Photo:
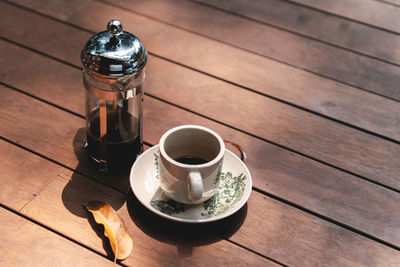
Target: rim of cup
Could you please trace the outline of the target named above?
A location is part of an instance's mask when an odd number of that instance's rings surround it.
[[[220,160],[224,156],[225,150],[225,145],[223,139],[214,131],[208,128],[202,126],[196,125],[181,125],[168,130],[168,131],[163,134],[160,140],[159,145],[160,154],[162,154],[165,159],[173,163],[174,165],[185,168],[202,167],[207,167],[211,166]],[[220,150],[217,156],[210,161],[207,162],[202,164],[189,164],[181,163],[175,160],[168,155],[165,150],[164,145],[165,141],[171,133],[182,129],[199,129],[207,132],[213,135],[218,141],[220,146]]]

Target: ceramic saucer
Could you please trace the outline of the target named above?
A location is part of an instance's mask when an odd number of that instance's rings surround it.
[[[217,192],[212,198],[202,203],[194,205],[181,204],[170,199],[164,195],[159,185],[158,175],[159,158],[158,145],[156,145],[146,151],[137,159],[132,167],[130,175],[130,184],[133,192],[139,201],[147,208],[156,214],[171,220],[189,223],[201,223],[219,220],[231,215],[237,211],[245,204],[249,197],[252,189],[252,182],[250,174],[246,166],[235,154],[228,150],[225,151],[222,171],[217,180]]]

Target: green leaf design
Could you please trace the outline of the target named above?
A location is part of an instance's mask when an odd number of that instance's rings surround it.
[[[158,153],[154,153],[155,161],[154,165],[155,163],[156,173],[156,178],[159,179],[159,157],[160,157]]]
[[[166,201],[160,200],[151,201],[151,206],[163,213],[170,215],[186,211],[185,210],[184,205],[175,201],[170,199],[171,200]]]
[[[238,177],[234,177],[230,171],[225,174],[221,172],[218,177],[216,181],[216,187],[217,187],[215,195],[211,198],[203,203],[203,206],[206,212],[202,213],[202,216],[216,216],[224,213],[228,210],[242,198],[246,184],[245,183],[246,176],[241,173]]]

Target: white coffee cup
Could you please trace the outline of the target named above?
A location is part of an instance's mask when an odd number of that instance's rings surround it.
[[[205,127],[193,125],[182,125],[169,130],[161,138],[159,144],[160,160],[159,169],[160,185],[162,190],[168,197],[178,202],[189,204],[201,203],[214,195],[216,189],[215,184],[217,178],[222,168],[225,146],[221,137],[212,130]]]

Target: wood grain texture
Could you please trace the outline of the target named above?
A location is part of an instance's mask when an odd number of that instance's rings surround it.
[[[275,70],[275,67],[271,66],[271,75],[267,84],[263,88],[278,97],[325,115],[383,135],[396,140],[400,140],[400,123],[396,115],[400,109],[398,102],[388,100],[378,96],[350,88],[344,85],[308,75],[304,76],[298,74],[297,70],[284,70],[280,68]],[[9,5],[0,3],[1,7],[8,11],[0,23],[4,23],[0,29],[0,34],[15,41],[80,67],[79,52],[89,38],[90,34]],[[151,81],[159,75],[149,68],[147,81]],[[8,29],[11,25],[15,25],[15,31],[11,33],[1,29]],[[283,75],[282,70],[294,79],[294,84]],[[24,17],[23,22],[11,14],[17,14]],[[46,25],[52,23],[52,31],[47,30]],[[42,39],[48,39],[51,41],[43,43]],[[58,49],[61,45],[66,49]],[[68,94],[68,88],[63,93]],[[33,35],[32,28],[36,29]]]
[[[20,209],[35,197],[35,195],[34,195],[28,191],[22,190],[16,187],[11,184],[6,184],[2,182],[0,182],[0,203],[15,210],[19,210]]]
[[[7,68],[0,69],[0,80],[9,85],[19,88],[23,88],[25,92],[36,96],[40,98],[79,114],[85,117],[85,98],[81,70],[69,66],[25,49],[0,40],[0,57],[5,64],[10,63],[19,57],[19,63],[10,64]],[[86,124],[82,122],[82,128]]]
[[[216,266],[231,264],[258,266],[273,266],[274,264],[259,256],[228,242],[216,237],[211,234],[205,235],[197,240],[201,245],[190,247],[189,241],[184,239],[167,242],[150,236],[144,232],[132,221],[125,205],[121,206],[125,199],[124,195],[96,183],[74,173],[70,173],[70,175],[57,177],[37,198],[23,209],[22,213],[41,222],[49,227],[58,231],[76,240],[103,254],[109,253],[103,247],[103,242],[95,232],[87,218],[87,213],[82,206],[82,203],[95,199],[109,203],[122,217],[133,240],[133,250],[131,254],[123,263],[129,266],[165,266],[190,265],[205,266],[212,258]],[[192,252],[187,255],[187,251]]]
[[[144,108],[144,140],[152,144],[156,144],[163,133],[172,127],[184,124],[197,124],[212,128],[226,138],[235,141],[246,148],[249,158],[248,164],[254,176],[256,186],[261,189],[272,193],[339,221],[352,226],[384,240],[400,245],[400,237],[398,221],[399,212],[392,212],[400,208],[395,204],[400,200],[397,193],[379,187],[313,161],[287,151],[193,114],[150,98],[146,98]],[[124,191],[128,186],[128,174],[114,175],[112,180],[107,175],[97,172],[85,161],[86,156],[83,152],[77,157],[72,143],[83,120],[5,88],[3,98],[8,103],[19,103],[7,107],[5,114],[16,114],[21,103],[32,114],[44,114],[51,113],[54,117],[51,121],[47,120],[47,127],[38,125],[35,119],[25,119],[21,117],[10,126],[6,115],[1,123],[7,126],[7,131],[1,131],[2,135],[13,140],[18,139],[21,144],[46,156],[51,157],[65,165],[84,173],[104,183]],[[19,138],[20,129],[29,129],[29,135]],[[73,96],[78,97],[84,93],[82,89],[71,95],[70,100],[74,100]],[[53,147],[62,147],[63,155],[54,152]],[[57,70],[50,61],[43,65],[51,67],[48,71]],[[375,208],[383,205],[391,208],[383,210]],[[51,136],[55,134],[60,135],[59,140]],[[368,200],[364,200],[365,195],[369,195]],[[58,95],[53,86],[54,95]],[[60,98],[52,100],[62,102]],[[39,145],[46,142],[47,146]],[[66,126],[70,131],[65,131]],[[63,123],[62,127],[57,123]]]
[[[400,95],[397,90],[397,84],[400,79],[394,74],[398,72],[398,67],[357,54],[291,33],[252,21],[205,6],[183,0],[173,1],[157,0],[147,1],[133,0],[125,1],[117,2],[123,7],[133,11],[142,13],[157,20],[161,20],[181,28],[227,43],[276,60],[303,69],[358,87],[395,99],[400,100]],[[235,51],[235,57],[241,60],[233,62],[227,53],[236,50],[228,47],[224,53],[217,53],[222,44],[214,43],[208,50],[204,57],[210,65],[209,61],[217,61],[219,65],[230,65],[234,68],[239,69],[243,62],[250,61],[252,57],[247,52],[239,50]],[[225,76],[217,75],[224,78],[253,88],[259,91],[264,91],[260,85],[242,83],[243,76],[253,76],[253,71],[242,71],[237,77],[224,73]],[[194,55],[202,52],[198,52],[206,47],[200,44],[204,42],[211,44],[211,40],[204,40],[197,46],[197,42],[186,44],[187,47],[191,46],[193,50],[180,53]],[[72,18],[71,22],[81,16],[87,19],[92,16],[88,8]],[[167,53],[161,53],[153,49],[154,53],[159,53],[163,56],[175,60],[172,46]],[[165,37],[170,39],[163,42],[173,44],[180,38]],[[254,64],[249,70],[259,69],[267,73],[266,69]],[[183,62],[191,66],[196,64],[200,59]],[[201,65],[203,71],[209,72],[210,67],[205,68]],[[285,75],[287,79],[291,79],[291,75]],[[99,5],[94,2],[91,8]],[[168,28],[168,32],[176,30]],[[145,35],[140,35],[144,38],[149,38]],[[100,19],[96,24],[101,25]],[[108,12],[103,15],[108,17]],[[109,1],[110,4],[116,1]],[[109,10],[105,7],[101,9]]]
[[[67,113],[24,95],[1,85],[0,94],[4,104],[0,106],[2,123],[7,123],[7,127],[1,127],[1,136],[2,136],[22,145],[30,144],[30,148],[40,153],[47,151],[46,156],[59,162],[69,162],[73,160],[74,155],[70,153],[72,146],[74,133],[79,125],[83,125],[83,120],[75,116],[72,116]]]
[[[399,7],[391,5],[378,1],[350,0],[330,0],[326,1],[312,0],[291,0],[294,2],[300,3],[307,6],[328,12],[329,13],[341,16],[377,27],[395,32],[400,34],[400,24],[398,18],[400,15],[400,11]]]
[[[90,232],[94,226],[83,220],[81,202],[89,199],[98,198],[112,203],[114,207],[129,224],[128,228],[138,236],[139,253],[125,262],[129,265],[201,265],[209,264],[210,258],[214,259],[215,265],[270,265],[269,261],[240,247],[244,246],[286,264],[317,265],[359,265],[396,266],[400,264],[398,251],[287,205],[254,192],[247,206],[238,213],[224,221],[209,227],[191,228],[191,226],[173,224],[150,214],[131,196],[124,207],[125,195],[90,180],[70,170],[64,170],[30,203],[23,210],[53,228],[62,232],[71,229],[72,238],[78,240],[82,231]],[[356,225],[361,230],[395,244],[398,240],[398,195],[394,192],[377,186],[287,151],[219,124],[146,96],[145,120],[149,122],[144,134],[149,134],[149,140],[157,140],[164,129],[186,121],[203,123],[222,130],[221,132],[247,142],[251,151],[259,153],[261,157],[251,163],[258,167],[260,188],[271,190],[264,174],[274,175],[274,168],[266,164],[265,151],[278,153],[281,157],[276,157],[277,170],[285,179],[272,179],[272,189],[283,195],[288,191],[289,199],[294,199],[297,205],[305,205],[345,223],[350,222],[350,226]],[[78,171],[87,169],[87,165],[78,160],[81,155],[76,150],[81,132],[78,123],[81,119],[21,93],[1,86],[0,95],[6,107],[0,108],[0,119],[7,127],[0,132],[13,141],[34,149],[44,149],[39,152],[51,158],[57,157],[68,166],[74,166]],[[273,131],[268,130],[266,135],[284,141],[292,132],[297,138],[300,122],[293,122],[296,116],[288,115],[292,110],[281,104],[265,102],[249,96],[250,104],[271,104],[271,113],[268,107],[268,118],[272,123]],[[44,75],[38,77],[21,75],[23,82],[19,83],[20,89],[44,86],[44,90],[37,90],[39,95],[53,95],[63,108],[69,108],[62,93],[54,77],[66,71],[72,73],[71,68],[58,68],[61,63],[51,64],[51,68],[39,66],[37,73],[52,73],[49,83]],[[93,233],[84,233],[82,242],[103,253],[107,253],[103,242]],[[321,144],[313,145],[312,151],[322,147],[328,139],[339,140],[353,132],[344,127],[337,130],[326,139],[317,139]],[[99,180],[93,172],[88,175],[107,185],[119,184],[118,179],[127,179],[123,175],[113,176],[113,182],[104,175]],[[238,109],[231,104],[214,113],[225,122],[224,116],[234,114]],[[194,103],[194,111],[210,106],[212,112],[218,103],[208,103],[203,97]],[[349,143],[358,145],[370,140],[363,134],[352,138]],[[12,78],[17,80],[16,69],[0,73],[0,79]],[[159,81],[165,81],[156,89],[173,86],[181,90],[181,83],[167,83],[161,76]],[[179,105],[186,107],[186,91],[178,90],[184,94],[177,96]],[[233,95],[228,100],[238,100],[238,104],[251,93]],[[388,145],[377,149],[373,148],[374,155],[367,155],[375,160]],[[307,187],[297,190],[289,189],[283,184],[291,179],[295,181],[293,187]],[[75,83],[73,77],[68,75],[62,80],[66,87]],[[235,125],[244,118],[240,110],[236,119],[227,118]],[[311,116],[303,126],[307,127],[320,121]],[[346,151],[355,147],[337,149],[346,156],[359,155]],[[313,138],[308,139],[300,134],[304,146],[312,144]],[[196,72],[191,87],[204,77]],[[372,142],[365,145],[381,145],[385,143],[371,137]],[[177,67],[173,72],[185,75],[186,68]],[[389,165],[393,175],[397,171],[394,159]],[[212,86],[221,85],[210,78],[205,84]],[[397,155],[397,146],[392,144],[394,149],[384,155]],[[276,128],[284,133],[284,138],[276,137]],[[215,236],[224,236],[231,239],[234,243],[227,242]],[[23,72],[34,74],[35,70],[26,67]],[[317,188],[324,188],[323,195],[314,193]],[[162,61],[154,66],[167,67],[175,65],[164,65]],[[260,120],[260,114],[253,109],[249,109]],[[330,124],[317,124],[331,130]],[[300,166],[303,162],[310,165],[310,169]],[[252,119],[244,128],[254,126]],[[255,128],[257,134],[266,128]],[[371,196],[369,201],[363,201],[366,195]],[[30,89],[29,94],[35,95],[35,90]],[[311,175],[316,181],[306,180]],[[320,178],[325,175],[326,170],[331,176]],[[27,59],[35,61],[35,55]],[[285,124],[289,117],[290,127]],[[46,117],[41,122],[37,117]],[[381,212],[382,205],[388,208]],[[72,127],[74,131],[64,131]],[[34,86],[28,84],[32,79]],[[325,206],[318,209],[320,203]],[[297,175],[296,169],[302,170]],[[162,94],[156,90],[155,95]],[[335,200],[342,195],[343,199]],[[290,172],[292,166],[296,167]]]
[[[61,167],[44,160],[39,157],[20,148],[3,140],[0,140],[0,160],[2,168],[2,172],[0,182],[0,203],[15,210],[19,210],[37,195],[62,169]],[[0,90],[4,89],[0,85]]]
[[[289,1],[275,0],[247,1],[239,0],[196,0],[196,1],[237,14],[262,23],[265,23],[308,36],[328,43],[333,44],[396,64],[400,64],[400,52],[398,47],[400,36],[396,34],[371,27],[337,16],[333,16],[329,14],[295,4]]]
[[[178,67],[176,68],[168,68],[168,73],[156,80],[149,81],[148,92],[162,99],[170,101],[188,109],[217,120],[239,129],[282,145],[345,169],[399,189],[400,183],[400,166],[395,156],[400,150],[400,146],[391,142],[383,140],[331,121],[319,117],[255,94],[242,90],[238,90],[227,84]],[[175,80],[174,86],[165,86],[165,81],[174,74],[178,77],[185,77],[185,80],[179,79]],[[163,66],[156,60],[148,64],[154,64],[153,71],[161,74],[160,69],[166,69],[166,65]],[[175,88],[180,88],[178,94]]]
[[[23,218],[5,209],[0,207],[0,216],[2,219],[0,226],[1,235],[0,236],[0,266],[30,266],[34,265],[39,266],[114,266],[112,262],[82,247]]]
[[[376,0],[387,4],[400,5],[400,1],[398,0]]]
[[[12,0],[12,2],[20,4],[33,9],[41,9],[43,13],[63,20],[67,19],[73,15],[93,0],[70,0],[66,1],[62,0],[43,0],[39,1],[33,0]]]
[[[325,125],[325,120],[319,118],[301,111],[294,111],[295,109],[269,100],[260,96],[251,96],[252,94],[239,89],[224,83],[219,82],[213,79],[208,78],[202,75],[201,74],[197,80],[201,80],[199,84],[191,83],[193,88],[194,89],[189,88],[186,83],[181,89],[185,90],[199,92],[198,88],[202,87],[202,84],[206,84],[206,88],[211,91],[212,91],[210,95],[214,95],[220,92],[219,97],[215,96],[216,100],[212,103],[210,103],[208,95],[204,94],[199,93],[199,99],[194,99],[197,101],[202,101],[201,105],[195,110],[199,112],[209,112],[212,116],[218,120],[226,122],[246,131],[256,134],[258,134],[262,137],[298,150],[303,153],[314,154],[309,150],[314,147],[303,144],[299,144],[297,141],[294,147],[288,142],[283,142],[275,138],[282,137],[280,133],[276,136],[272,138],[265,132],[263,128],[260,129],[260,133],[256,133],[254,129],[260,128],[257,115],[254,118],[256,126],[252,125],[245,129],[243,124],[241,124],[241,120],[246,121],[248,120],[247,115],[248,110],[242,109],[239,103],[246,97],[248,96],[253,99],[257,99],[257,101],[250,101],[251,105],[247,103],[244,105],[259,109],[255,114],[260,113],[261,118],[265,118],[265,110],[257,108],[257,106],[263,107],[268,106],[268,110],[271,102],[273,106],[278,107],[278,112],[279,114],[273,115],[274,117],[283,118],[287,121],[291,120],[295,120],[295,123],[302,127],[304,126],[303,121],[307,121],[308,116],[314,121],[323,121]],[[323,160],[368,177],[370,178],[377,179],[381,182],[386,183],[389,185],[397,187],[396,180],[398,173],[395,169],[399,167],[392,161],[393,164],[382,173],[381,168],[383,168],[385,164],[380,160],[372,165],[368,163],[366,168],[359,163],[364,164],[364,156],[371,153],[365,153],[357,149],[351,149],[345,153],[363,153],[364,155],[361,155],[355,156],[361,159],[355,163],[351,160],[349,162],[348,158],[353,158],[355,157],[349,154],[347,158],[340,160],[333,160],[330,158],[338,156],[336,153],[325,154],[326,150],[320,147],[316,149],[318,153],[315,157]],[[371,107],[371,109],[375,109],[378,113],[382,111],[389,110],[389,111],[373,119],[377,127],[381,129],[387,129],[387,123],[394,125],[391,128],[398,132],[400,127],[396,127],[400,122],[396,116],[399,109],[399,103],[384,100],[380,101],[374,101],[377,99],[370,99],[368,106],[364,102],[364,100],[369,98],[369,94],[364,93],[364,95],[359,95],[349,100],[348,104],[359,108],[359,112],[353,113],[352,116],[356,114],[358,115],[353,117],[356,120],[360,121],[359,115],[369,113],[364,111],[364,107]],[[226,95],[231,95],[232,99],[237,101],[225,101],[234,106],[233,109],[241,109],[238,114],[245,113],[245,119],[243,118],[238,121],[232,122],[226,119],[237,120],[237,116],[233,117],[224,115],[219,116],[208,108],[211,104],[215,107],[219,108],[218,98],[224,97],[224,91],[220,90],[216,91],[209,85],[210,84],[216,88],[226,88]],[[158,77],[154,75],[166,74],[163,76],[166,77],[164,81],[160,79],[158,80],[162,87],[170,88],[172,91],[177,85],[170,83],[185,83],[192,81],[189,79],[182,80],[181,68],[176,67],[171,70],[178,69],[179,75],[174,79],[172,78],[170,68],[174,65],[167,64],[168,68],[159,70],[149,70],[149,73],[153,73],[153,77]],[[333,139],[328,135],[336,135],[335,131],[342,132],[340,124],[339,129],[336,127],[337,123],[326,122],[326,125],[331,125],[331,126],[318,129],[324,131],[324,133],[319,133],[315,132],[310,134],[314,135],[318,135],[315,139],[328,138],[324,141],[318,141],[316,144],[313,140],[314,145],[326,142],[331,143]],[[335,109],[339,112],[343,112],[343,106],[340,104],[337,108],[335,102],[325,102],[320,104],[327,109]],[[343,134],[350,137],[353,137],[358,140],[359,138],[354,136],[355,133],[357,137],[356,131],[350,130],[346,130]],[[178,97],[175,97],[175,91],[168,98],[168,100],[181,105]],[[286,128],[288,124],[278,119],[278,124],[285,123],[285,126],[279,126],[279,128]],[[154,88],[153,93],[155,90],[162,93],[166,90],[163,88],[162,90],[153,87],[149,87],[150,89]],[[293,119],[286,119],[286,115],[282,116],[282,110],[288,114]],[[337,99],[343,99],[341,102],[345,102],[345,101],[340,92],[337,96]],[[148,82],[152,82],[154,78],[150,75],[148,75]],[[361,144],[350,144],[350,147],[359,147]],[[375,146],[369,148],[371,149],[380,149],[381,145]],[[308,130],[314,130],[315,126],[309,125]],[[193,110],[196,105],[190,104],[189,108]],[[188,75],[195,76],[191,71],[187,71]],[[166,86],[165,81],[168,80],[168,83],[174,86]],[[384,142],[386,147],[392,145],[388,142]],[[342,149],[346,149],[347,144],[343,144]],[[393,108],[389,109],[387,108],[393,103]],[[294,141],[294,139],[288,139],[284,141]],[[380,156],[379,156],[384,162],[388,162]],[[320,144],[325,147],[328,144]],[[382,151],[388,152],[387,148]],[[228,106],[224,112],[227,113]],[[315,125],[319,125],[319,123],[312,123]],[[339,146],[335,146],[335,148],[342,148]],[[184,105],[190,102],[185,101]],[[330,128],[334,128],[332,133]],[[321,157],[321,153],[326,155]],[[75,80],[79,79],[77,75]],[[78,82],[76,82],[75,88],[78,84]],[[75,101],[74,103],[79,103],[79,101]],[[325,131],[329,131],[326,135]],[[392,180],[389,182],[385,181],[387,180]],[[308,152],[304,151],[306,148]],[[203,82],[204,79],[207,83]],[[183,92],[180,89],[179,92]],[[234,93],[236,90],[238,93]],[[351,113],[350,109],[348,113]],[[343,129],[347,129],[345,126]],[[344,140],[345,142],[350,140]],[[355,165],[355,167],[349,165]],[[292,114],[293,111],[295,115]],[[363,135],[365,134],[359,133]]]
[[[213,129],[226,139],[233,140],[245,148],[248,158],[246,164],[249,168],[253,178],[254,187],[265,191],[340,222],[346,224],[396,245],[400,247],[400,195],[395,192],[375,185],[350,175],[285,150],[231,129],[196,116],[171,107],[148,98],[145,102],[146,107],[145,112],[144,137],[151,143],[157,143],[162,133],[175,126],[194,123]],[[158,129],[153,128],[156,123]]]
[[[369,240],[336,226],[293,208],[254,192],[248,203],[248,215],[241,228],[230,239],[236,242],[242,242],[242,240],[252,240],[252,246],[248,246],[255,250],[291,266],[398,266],[400,263],[400,254],[397,250],[391,249],[376,243],[370,244]],[[254,231],[256,224],[259,228],[266,231]],[[290,258],[287,256],[291,254]]]
[[[386,121],[398,124],[394,127],[380,127],[378,121],[373,122],[364,114],[377,114],[371,110],[367,112],[359,110],[355,115],[354,111],[359,107],[372,107],[374,101],[381,102],[385,100],[339,83],[296,69],[215,41],[174,28],[122,10],[98,3],[93,3],[90,9],[85,10],[70,20],[73,24],[82,25],[94,31],[102,30],[102,21],[106,21],[109,17],[118,16],[123,21],[126,28],[130,27],[138,30],[136,34],[141,37],[149,50],[155,53],[217,76],[260,92],[268,94],[309,109],[356,125],[379,133],[386,130],[392,128],[398,138],[399,134],[398,119]],[[384,65],[392,70],[381,72],[388,77],[382,79],[378,86],[389,90],[398,95],[397,84],[393,79],[397,79],[398,68],[381,62],[377,62],[371,65]],[[379,82],[380,71],[368,73],[364,73],[360,79],[364,81],[369,79],[374,82]],[[278,45],[277,53],[286,46],[293,46],[293,51],[297,51],[299,42],[285,42]],[[341,71],[345,75],[355,73],[359,68],[352,68],[347,71],[345,66]],[[336,62],[335,58],[321,60],[322,57],[315,57],[322,62]],[[308,48],[300,54],[302,58],[314,49]],[[396,111],[400,110],[397,102],[389,101],[389,105],[396,105]],[[370,99],[371,104],[361,103],[363,99]],[[227,23],[226,27],[232,30],[231,24]],[[352,56],[344,56],[339,58],[348,59]],[[392,86],[383,85],[387,82],[392,83]],[[334,54],[327,54],[324,48],[323,53],[331,56]],[[224,34],[225,38],[233,34]],[[261,33],[254,35],[258,38]],[[138,29],[135,25],[142,25]],[[243,40],[242,36],[237,38]],[[193,12],[186,12],[187,15]],[[284,54],[289,55],[290,51]],[[260,46],[265,47],[264,43]]]
[[[145,99],[145,117],[144,132],[145,140],[155,145],[163,132],[174,126],[187,123],[205,124],[216,129],[226,136],[232,136],[248,150],[251,159],[249,166],[257,169],[256,175],[260,177],[256,182],[258,188],[277,194],[296,203],[300,203],[311,209],[345,223],[368,232],[382,239],[399,244],[400,235],[391,233],[397,233],[396,213],[378,211],[374,216],[370,216],[371,206],[387,203],[396,203],[396,194],[389,193],[388,190],[369,185],[349,175],[298,156],[294,156],[288,152],[255,139],[220,126],[188,113],[150,99]],[[264,98],[249,94],[235,94],[235,88],[226,84],[153,57],[150,61],[147,71],[153,75],[148,75],[146,90],[155,95],[212,117],[217,113],[216,119],[226,118],[234,110],[236,115],[232,118],[240,123],[240,117],[243,122],[253,119],[247,118],[248,109],[242,110],[234,105],[246,99],[255,107],[272,106],[268,103],[261,102]],[[3,56],[5,60],[9,59],[11,63],[14,58],[22,55],[27,61],[5,70],[6,81],[17,87],[49,101],[83,115],[83,104],[84,92],[79,71],[12,45],[6,45],[7,54]],[[80,164],[74,155],[69,156],[73,158],[70,162],[60,161],[64,164],[97,178],[101,177],[105,183],[116,185],[121,190],[125,190],[127,186],[127,174],[119,176],[120,185],[115,181],[109,181],[85,164]],[[329,187],[336,185],[334,192],[329,198],[314,193],[320,190],[333,190]],[[346,197],[347,191],[341,188],[352,188],[359,193],[357,199]],[[216,95],[214,88],[218,88],[221,92],[219,97],[213,102],[205,99],[203,95]],[[232,101],[227,101],[224,109],[220,112],[220,99],[225,95],[231,95]],[[360,201],[367,192],[371,192],[370,202],[360,206]],[[288,189],[287,184],[300,185],[297,190],[292,191]],[[270,127],[272,122],[256,126],[262,130]],[[19,69],[24,70],[26,80],[20,79]],[[59,73],[63,73],[64,78],[62,83],[57,82]],[[25,145],[34,148],[33,143],[27,139]],[[311,178],[316,188],[307,186]],[[72,148],[67,143],[65,149],[72,153]],[[43,154],[48,155],[49,150],[40,150]],[[165,114],[173,114],[169,118],[165,121]],[[285,129],[286,125],[282,124],[277,129]],[[283,164],[288,158],[293,158],[289,163]],[[381,222],[385,222],[385,232],[381,226]],[[33,127],[25,121],[24,127]],[[266,157],[271,164],[265,165]],[[268,173],[268,178],[260,178],[266,176],[264,172]],[[80,127],[76,123],[75,130]],[[355,190],[361,186],[363,190]],[[303,122],[299,119],[298,126]],[[86,157],[82,154],[80,160]],[[179,95],[175,90],[179,88]],[[72,135],[67,139],[74,139]],[[67,97],[70,101],[65,103]],[[277,110],[283,110],[280,106]],[[264,113],[260,117],[265,118]],[[298,187],[294,186],[289,189]]]
[[[97,236],[96,232],[92,230],[87,218],[89,215],[83,206],[84,203],[91,200],[100,200],[109,204],[116,210],[120,209],[125,200],[125,196],[107,187],[102,187],[98,184],[83,177],[67,170],[58,176],[29,204],[20,212],[67,236],[92,248],[101,248],[103,243],[101,239]],[[61,227],[55,228],[51,226],[56,223]],[[54,198],[50,199],[49,195]]]
[[[123,263],[131,266],[148,265],[176,266],[177,263],[183,265],[207,265],[211,258],[215,266],[235,265],[240,266],[246,264],[255,265],[268,264],[266,260],[216,237],[213,234],[225,235],[230,239],[267,256],[289,265],[322,265],[326,264],[348,266],[363,265],[367,264],[393,266],[399,263],[400,255],[397,251],[300,211],[254,192],[253,192],[247,206],[247,211],[242,211],[227,220],[209,225],[189,225],[173,223],[153,215],[143,207],[131,195],[127,203],[118,210],[132,236],[134,244],[133,253]],[[23,213],[103,253],[97,237],[86,221],[81,203],[94,198],[102,200],[102,196],[113,204],[116,199],[120,199],[120,195],[74,173],[72,178],[66,179],[57,178],[36,198],[23,209]]]
[[[80,54],[81,50],[89,39],[92,34],[75,28],[34,13],[4,2],[0,2],[0,7],[3,12],[0,24],[3,27],[12,27],[14,32],[4,29],[1,30],[1,36],[22,44],[39,51],[58,58],[69,63],[80,66]],[[37,9],[44,13],[44,8]],[[21,17],[25,18],[22,20],[17,18]],[[48,27],[48,25],[52,25],[52,27]]]
[[[157,132],[153,130],[155,129],[153,128],[148,128],[147,132],[145,133],[153,132],[153,136],[152,138],[157,141],[157,139],[155,136],[162,133],[162,131]],[[371,187],[372,192],[376,193],[378,197],[377,198],[381,199],[380,196],[381,193],[383,195],[385,192],[385,190],[380,193],[375,190],[375,186],[371,186],[370,189]],[[167,128],[171,127],[171,121],[169,121],[162,124],[162,127],[165,127],[165,129],[169,129]],[[169,114],[169,112],[166,113],[160,112],[159,111],[157,116],[157,112],[153,112],[154,118],[160,117],[160,114]],[[284,154],[286,153],[282,153],[282,157],[280,161],[278,161],[282,166],[282,162],[284,162],[285,158],[285,157],[283,156],[288,155],[291,153]],[[301,197],[300,200],[296,200],[299,201],[303,201],[307,203],[307,201],[309,201],[308,205],[309,205],[313,206],[309,203],[311,203],[315,200],[312,199],[309,199],[301,200]],[[162,110],[163,109],[156,105],[155,104],[154,108],[151,108],[150,111]],[[317,180],[319,181],[318,174],[321,175],[321,173],[326,170],[327,170],[331,169],[326,167],[324,168],[322,168],[322,172],[321,171],[316,175]],[[197,117],[189,114],[191,113],[187,113],[191,116],[185,117],[184,117],[186,121],[187,120],[191,120],[194,116],[194,118]],[[345,208],[346,212],[349,212],[348,215],[351,214],[351,209],[348,208],[352,206],[349,205]],[[339,215],[341,211],[336,211],[335,210],[334,215],[340,217]],[[279,154],[281,153],[281,150],[279,149],[275,150],[271,150]],[[180,123],[184,120],[176,120],[178,121],[173,121],[173,123]],[[389,224],[388,222],[388,225],[394,225],[392,226],[387,226],[389,227],[393,227],[395,230],[396,224]],[[144,119],[149,118],[148,120],[151,121],[149,114],[152,112],[148,113],[147,112],[147,117]],[[295,161],[294,160],[293,165],[302,163],[302,161],[297,162]],[[158,120],[154,120],[155,123],[160,123],[160,118],[156,119]],[[290,196],[293,197],[295,200],[296,198],[295,193]],[[262,156],[265,153],[261,153],[261,151],[262,151],[260,147],[259,153],[260,152]],[[368,221],[366,224],[367,228],[371,226],[367,225],[370,223]],[[386,233],[382,235],[385,237],[383,238],[388,238],[384,236],[390,234]],[[328,209],[328,208],[321,208],[321,210],[322,210],[326,209],[325,213]],[[304,175],[306,176],[308,170],[306,170]],[[341,173],[337,171],[337,175],[341,175]],[[355,178],[353,178],[354,180],[359,182],[359,180]],[[362,211],[361,214],[363,214],[368,215],[364,213],[366,211]],[[317,202],[312,205],[318,206]],[[360,184],[355,183],[355,187],[354,188]],[[162,117],[161,120],[165,120],[165,117]],[[248,142],[255,141],[251,139],[250,139]],[[261,180],[260,184],[261,184],[265,183]],[[360,193],[360,196],[365,194],[362,194],[364,191]],[[262,160],[261,162],[260,160],[260,167],[262,163],[263,164]],[[389,200],[392,197],[393,196],[389,194],[390,196]],[[352,219],[357,222],[358,224],[357,219]],[[307,162],[309,160],[304,160],[304,162]],[[331,200],[335,197],[333,197],[329,200],[333,201]],[[373,201],[371,201],[371,203],[376,203]],[[40,70],[43,72],[44,70],[45,69]],[[152,101],[156,103],[158,101]],[[344,180],[348,178],[344,177]],[[321,182],[321,184],[324,184],[324,182]],[[348,220],[348,218],[343,219],[346,220]],[[279,167],[278,170],[281,168],[283,167]],[[379,217],[380,216],[376,216],[375,218]],[[258,140],[258,142],[263,142]],[[179,113],[176,114],[178,114],[177,118],[179,115]],[[296,167],[299,168],[300,168],[300,166]],[[354,210],[357,210],[355,207]],[[166,105],[164,104],[164,106],[168,106]],[[317,165],[319,164],[313,163]],[[318,199],[316,196],[314,197]],[[384,216],[388,216],[387,214]],[[370,221],[372,220],[374,219],[370,219]],[[57,69],[56,65],[55,68]],[[165,109],[168,110],[169,108]],[[251,148],[254,149],[255,151],[255,148]],[[277,187],[279,188],[278,184]],[[375,230],[373,231],[376,231],[376,227]],[[228,131],[227,131],[228,133],[230,132]],[[248,146],[251,147],[251,145]],[[281,172],[283,171],[281,170],[280,170]],[[346,195],[346,193],[343,194]],[[357,207],[357,205],[354,206]],[[382,228],[379,229],[382,230]],[[160,81],[162,80],[161,78]],[[147,104],[147,99],[146,102]],[[265,161],[264,164],[265,166]],[[395,197],[394,200],[396,199]]]
[[[1,127],[0,131],[0,135],[34,151],[59,163],[91,176],[99,181],[124,192],[128,187],[128,169],[115,174],[116,176],[112,179],[106,174],[96,171],[94,167],[90,165],[89,161],[83,147],[83,143],[86,133],[84,129],[85,123],[84,119],[78,117],[10,89],[0,85],[0,95],[3,99],[4,105],[0,106],[1,121],[7,127]],[[47,95],[55,97],[56,93],[53,87],[46,87],[52,92]],[[72,98],[67,98],[71,102],[65,102],[65,99],[58,98],[60,102],[67,103],[71,103]]]
[[[400,146],[391,142],[375,137],[272,100],[263,96],[239,89],[231,85],[172,64],[168,63],[161,66],[158,59],[158,68],[151,71],[164,76],[149,81],[148,92],[179,105],[271,141],[288,147],[305,154],[364,176],[394,188],[400,189],[400,182],[399,177],[400,167],[395,156],[400,152]],[[84,90],[80,83],[79,71],[19,48],[14,48],[21,53],[31,54],[27,66],[34,64],[33,58],[40,58],[48,63],[37,64],[43,69],[27,68],[36,81],[48,82],[53,80],[43,77],[54,77],[52,84],[40,88],[47,89],[52,86],[52,95],[35,89],[37,84],[28,80],[20,79],[19,71],[12,72],[13,68],[2,70],[4,79],[13,86],[18,86],[38,96],[55,103],[68,109],[80,105],[79,109],[83,109]],[[56,98],[58,87],[64,95],[67,87],[70,101],[67,106],[64,98]],[[12,46],[1,40],[0,43],[8,47],[2,57],[6,59],[11,55]],[[58,72],[57,65],[63,70],[63,83],[57,82]],[[67,75],[67,69],[72,73]],[[27,70],[25,77],[29,78]],[[157,84],[150,84],[154,80]],[[17,64],[13,67],[18,70]],[[259,121],[269,122],[264,124]]]

